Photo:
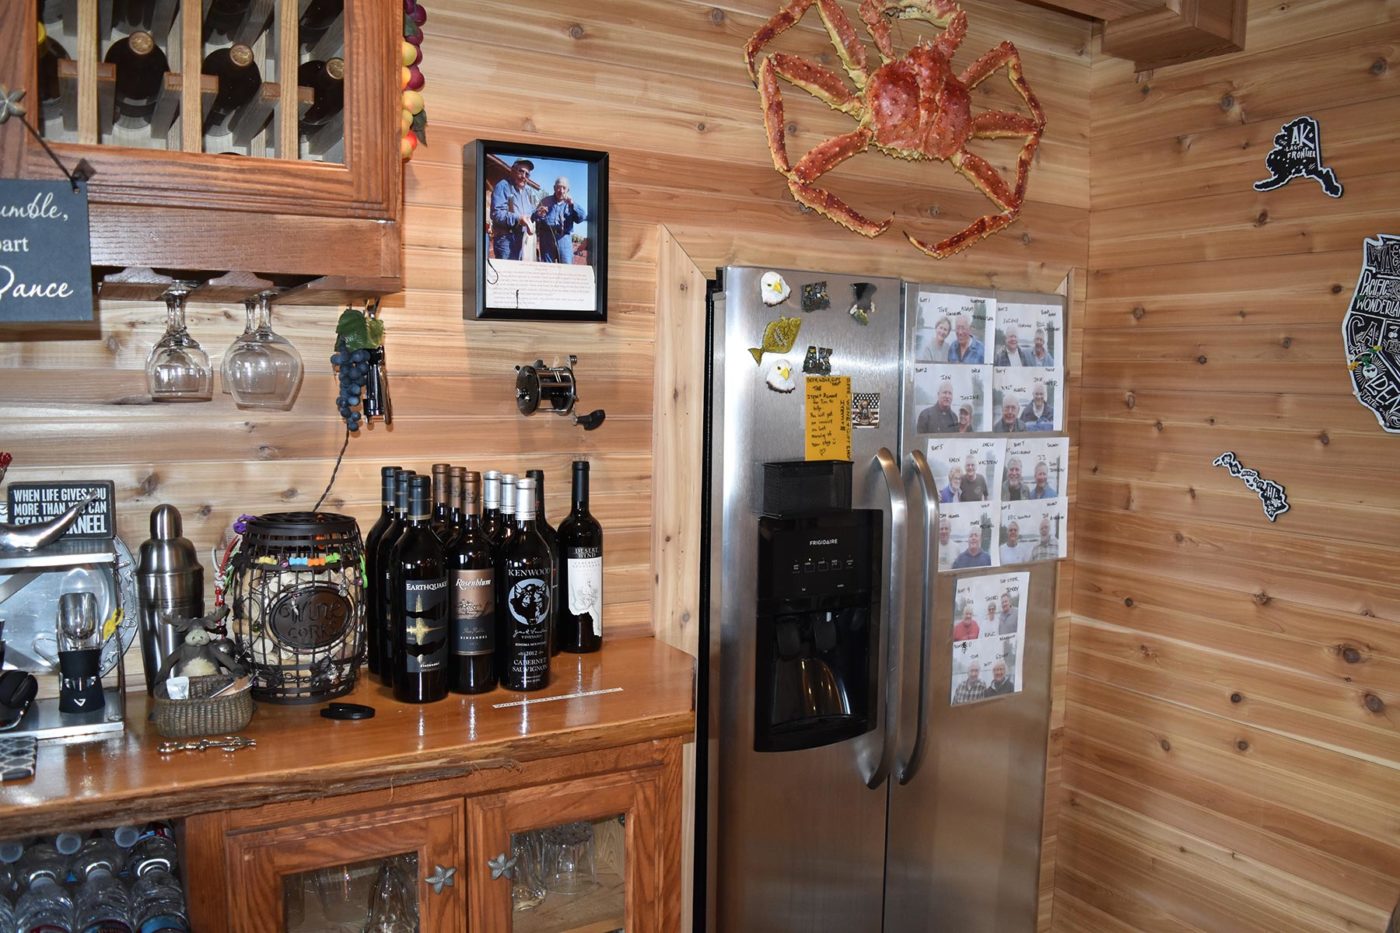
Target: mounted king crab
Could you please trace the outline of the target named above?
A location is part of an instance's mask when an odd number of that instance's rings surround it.
[[[1023,76],[1019,53],[1011,42],[1001,42],[958,75],[952,71],[951,58],[966,34],[966,14],[953,0],[862,0],[858,13],[874,41],[882,63],[872,69],[851,21],[834,0],[793,0],[752,35],[745,48],[746,63],[760,93],[769,145],[775,166],[798,201],[867,238],[881,235],[892,221],[873,222],[815,181],[841,163],[873,146],[888,156],[915,161],[948,161],[992,201],[1000,211],[983,216],[958,233],[931,245],[905,232],[912,245],[937,259],[949,256],[1009,225],[1018,216],[1024,199],[1029,168],[1045,126],[1045,112]],[[821,142],[794,163],[787,154],[784,111],[778,77],[856,119],[857,129]],[[763,48],[799,21],[814,2],[846,73],[856,88],[853,93],[837,72],[802,57],[776,52],[755,63]],[[970,91],[1002,66],[1030,111],[1030,116],[997,109],[971,114]],[[984,158],[967,150],[969,139],[1024,138],[1013,186]],[[915,45],[903,58],[895,58],[888,22],[891,18],[924,20],[944,30],[936,39]]]

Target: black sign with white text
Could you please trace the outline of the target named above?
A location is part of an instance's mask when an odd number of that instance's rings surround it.
[[[37,181],[0,178],[0,323],[36,321],[92,321],[94,316],[87,188],[79,181],[76,193],[69,181]]]
[[[63,537],[70,538],[110,538],[115,534],[114,509],[114,482],[109,480],[78,482],[17,482],[9,484],[6,491],[10,522],[19,526],[47,522],[61,515],[94,492],[98,497],[86,507]]]

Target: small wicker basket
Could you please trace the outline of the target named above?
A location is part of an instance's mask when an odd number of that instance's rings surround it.
[[[168,697],[165,682],[156,686],[153,698],[153,718],[157,731],[165,738],[184,738],[235,733],[247,726],[253,715],[254,705],[251,693],[251,680],[245,680],[242,685],[217,697],[208,696],[228,684],[228,676],[202,676],[190,678],[190,699],[173,700]]]

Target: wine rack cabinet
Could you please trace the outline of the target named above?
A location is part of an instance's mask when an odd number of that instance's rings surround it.
[[[93,264],[104,278],[104,297],[147,298],[159,294],[168,276],[141,271],[154,268],[264,288],[267,282],[314,281],[302,300],[324,303],[398,290],[400,271],[401,172],[398,117],[401,4],[391,0],[15,0],[0,10],[0,83],[25,88],[30,120],[70,170],[84,160],[94,171],[90,181]],[[62,175],[38,142],[13,121],[0,129],[0,175],[56,179]],[[343,83],[324,77],[331,59],[343,61]],[[227,288],[207,295],[227,300]]]

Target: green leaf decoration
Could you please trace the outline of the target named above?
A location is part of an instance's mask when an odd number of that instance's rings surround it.
[[[342,313],[337,324],[336,333],[345,338],[347,350],[376,349],[382,344],[384,335],[384,322],[367,318],[363,311],[348,307]]]
[[[426,130],[427,121],[426,112],[426,108],[413,116],[411,125],[411,129],[417,136],[422,144],[427,145]]]
[[[413,20],[409,14],[405,14],[404,19],[403,34],[405,38],[413,38],[421,35],[421,29]]]

